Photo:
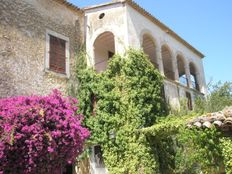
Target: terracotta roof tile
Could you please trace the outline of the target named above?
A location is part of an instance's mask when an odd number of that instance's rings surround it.
[[[227,131],[232,130],[232,106],[228,107],[227,107],[222,111],[211,113],[205,114],[207,115],[200,116],[189,121],[187,125],[190,128],[195,126],[201,128],[209,128],[213,126],[213,125],[218,128],[222,130],[223,131]]]

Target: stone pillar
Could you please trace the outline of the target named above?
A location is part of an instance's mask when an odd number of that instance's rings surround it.
[[[162,57],[161,48],[157,46],[156,48],[157,60],[158,65],[160,74],[164,76],[166,76],[164,74],[164,70]]]
[[[197,86],[198,85],[197,89],[198,89],[200,93],[201,91],[201,79],[200,74],[197,70],[196,75],[196,80],[195,78],[196,82]]]
[[[177,61],[176,57],[172,57],[173,68],[175,81],[178,82],[179,82],[179,74]]]
[[[185,65],[184,69],[185,67],[185,72],[187,80],[188,87],[191,88],[192,88],[192,83],[190,75],[190,71],[188,63],[187,65]]]

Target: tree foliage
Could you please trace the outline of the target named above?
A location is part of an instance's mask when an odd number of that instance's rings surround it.
[[[47,96],[15,97],[0,100],[0,173],[12,174],[16,173],[23,174],[35,173],[37,174],[60,173],[61,169],[67,164],[73,162],[78,155],[82,152],[84,143],[89,136],[89,131],[81,125],[83,119],[82,115],[76,113],[78,109],[77,104],[77,100],[69,97],[67,98],[62,97],[60,92],[54,89],[53,93]]]
[[[209,89],[209,93],[206,97],[206,99],[198,98],[195,102],[195,111],[198,113],[210,112],[214,112],[219,111],[223,109],[227,106],[231,106],[232,104],[232,82],[227,82],[223,83],[219,82],[210,87]]]

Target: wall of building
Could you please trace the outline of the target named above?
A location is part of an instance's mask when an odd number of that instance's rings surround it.
[[[114,34],[115,48],[115,52],[118,53],[124,53],[128,45],[127,36],[126,38],[127,32],[127,25],[124,5],[120,3],[116,4],[115,4],[107,6],[86,10],[85,13],[86,27],[85,25],[86,31],[86,49],[89,57],[88,62],[90,66],[94,66],[95,62],[94,57],[94,43],[98,36],[105,32],[110,32]],[[106,15],[101,19],[99,19],[100,14],[101,14],[103,13]]]
[[[97,52],[100,54],[95,55],[95,49],[99,47],[104,47],[104,44],[101,44],[93,48],[94,42],[102,33],[109,31],[114,34],[115,44],[115,49],[116,53],[123,53],[129,47],[138,48],[138,49],[142,48],[143,39],[143,35],[147,34],[152,37],[156,48],[155,52],[156,52],[157,61],[160,73],[164,76],[163,62],[161,52],[161,47],[164,45],[168,46],[171,52],[173,68],[174,72],[175,80],[170,80],[166,78],[164,85],[165,85],[165,93],[170,104],[175,107],[179,107],[179,99],[186,97],[186,92],[190,92],[192,99],[194,99],[196,95],[201,95],[207,92],[205,80],[202,60],[200,56],[196,54],[187,47],[181,43],[164,31],[162,29],[126,3],[114,3],[109,5],[103,6],[99,6],[95,8],[90,8],[85,11],[86,25],[86,48],[89,55],[89,66],[95,66],[95,59],[104,52]],[[179,83],[179,77],[177,65],[177,55],[181,55],[184,60],[184,67],[186,75],[189,80],[188,87]],[[199,91],[192,89],[193,85],[190,80],[190,69],[189,65],[191,61],[195,66],[198,74],[196,74],[200,87]],[[108,61],[102,62],[103,66],[96,67],[98,72],[100,72],[99,67],[105,70],[106,65]],[[103,12],[106,16],[100,20],[99,17]]]
[[[153,39],[157,48],[156,50],[158,61],[160,63],[159,67],[162,75],[163,72],[162,65],[161,46],[166,45],[170,48],[174,66],[174,70],[177,71],[177,65],[176,58],[178,54],[183,56],[185,60],[185,68],[189,69],[189,63],[192,62],[195,66],[197,70],[197,75],[200,86],[200,92],[204,94],[207,92],[205,78],[204,74],[203,63],[201,57],[197,55],[184,45],[171,36],[166,32],[161,29],[158,25],[156,25],[145,17],[139,13],[129,5],[126,6],[127,17],[128,29],[128,40],[130,46],[137,48],[142,48],[143,34],[149,34]],[[174,103],[171,105],[179,105],[178,98],[181,97],[185,97],[185,92],[182,91],[187,91],[192,94],[192,98],[199,93],[200,93],[194,90],[188,89],[182,85],[178,85],[178,80],[176,81],[177,83],[172,83],[168,81],[165,82],[165,89],[166,95],[170,99],[169,102]],[[176,73],[175,75],[178,79],[178,74]]]
[[[46,30],[48,29],[69,38],[70,61],[71,67],[70,65],[71,78],[74,71],[74,56],[76,49],[80,46],[82,38],[82,30],[80,26],[83,26],[82,18],[80,13],[70,9],[52,0],[1,0],[0,3],[0,77],[0,98],[11,96],[37,94],[42,95],[50,93],[52,89],[57,88],[64,92],[67,92],[68,83],[70,79],[59,74],[48,71],[45,70],[46,38]]]

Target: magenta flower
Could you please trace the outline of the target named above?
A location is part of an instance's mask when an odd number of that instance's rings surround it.
[[[0,99],[0,174],[38,174],[59,173],[64,166],[69,163],[72,163],[79,154],[82,153],[85,140],[90,136],[88,129],[84,128],[81,124],[83,116],[77,113],[78,109],[77,104],[77,100],[70,97],[64,98],[58,90],[54,90],[53,93],[47,96],[34,96],[28,97],[22,96],[4,99]]]

